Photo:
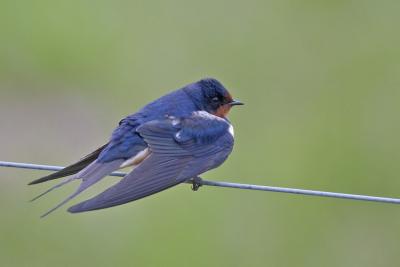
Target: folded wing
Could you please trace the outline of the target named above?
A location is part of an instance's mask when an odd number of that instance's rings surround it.
[[[101,209],[119,205],[146,197],[181,183],[221,164],[231,152],[233,144],[233,139],[229,132],[229,123],[221,119],[208,116],[205,118],[195,113],[192,117],[180,120],[174,118],[163,120],[158,120],[149,122],[141,126],[137,129],[138,133],[143,137],[151,152],[150,156],[118,183],[97,196],[74,206],[68,210],[73,213]]]

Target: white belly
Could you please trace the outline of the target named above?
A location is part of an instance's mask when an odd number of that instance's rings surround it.
[[[229,131],[229,132],[232,136],[233,138],[234,136],[234,129],[232,125],[233,124],[230,124]]]

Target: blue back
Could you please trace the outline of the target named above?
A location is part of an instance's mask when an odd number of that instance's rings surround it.
[[[164,119],[166,115],[171,116],[182,117],[189,116],[194,111],[199,110],[195,103],[193,102],[191,97],[184,91],[183,88],[170,93],[152,102],[145,106],[136,113],[130,115],[123,119],[113,133],[108,146],[103,150],[98,159],[99,162],[108,162],[117,159],[123,158],[127,159],[135,155],[146,148],[147,146],[143,140],[136,131],[136,128],[142,124],[149,121],[159,119]]]

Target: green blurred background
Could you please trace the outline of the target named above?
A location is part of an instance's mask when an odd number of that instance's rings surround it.
[[[206,76],[219,78],[245,106],[234,110],[230,117],[235,126],[236,144],[233,154],[223,166],[203,176],[208,179],[396,197],[400,197],[400,122],[400,68],[399,1],[296,1],[292,0],[254,1],[27,1],[1,0],[0,8],[0,160],[62,165],[72,162],[105,142],[120,119],[161,95]],[[26,187],[27,182],[47,172],[2,168],[0,172],[0,266],[335,266],[399,266],[400,208],[394,205],[207,187],[193,194],[189,185],[182,185],[137,202],[106,210],[71,216],[64,208],[45,219],[39,219],[39,215],[60,201],[74,189],[76,184],[70,185],[35,203],[28,203],[29,199],[46,189],[49,185]],[[109,178],[70,203],[77,203],[99,192],[117,178]]]

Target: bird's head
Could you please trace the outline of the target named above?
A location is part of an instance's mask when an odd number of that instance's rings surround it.
[[[237,100],[234,100],[231,95],[228,91],[218,80],[211,78],[206,78],[192,84],[188,86],[184,89],[191,97],[200,110],[203,110],[220,117],[225,118],[229,112],[232,106],[239,105],[243,105],[243,103]]]

